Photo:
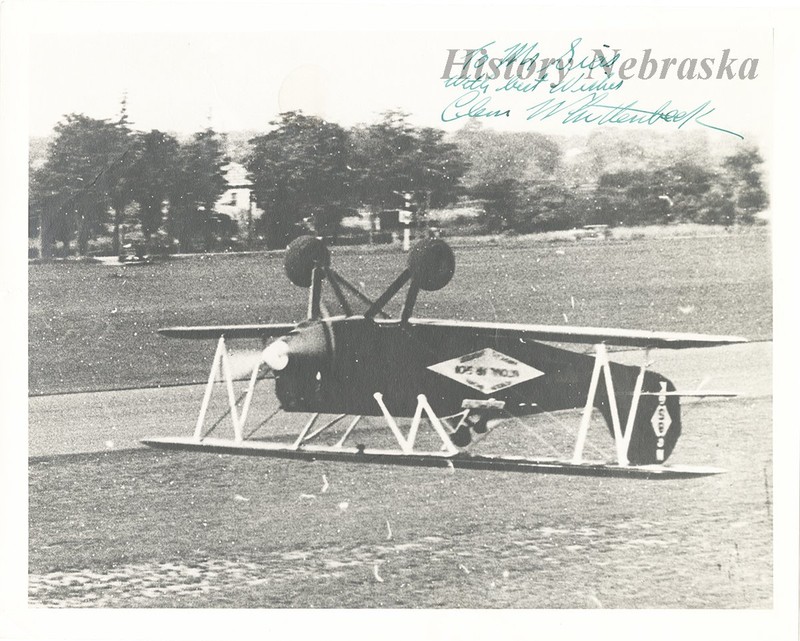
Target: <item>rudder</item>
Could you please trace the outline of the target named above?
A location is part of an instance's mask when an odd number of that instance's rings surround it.
[[[670,456],[681,434],[680,397],[674,394],[676,388],[669,379],[655,372],[646,371],[644,377],[628,446],[627,456],[629,463],[635,465],[658,464],[664,463]],[[640,368],[610,362],[617,407],[623,434],[626,430]],[[596,405],[603,415],[612,437],[614,433],[611,413],[603,377],[598,382],[598,393],[596,397]],[[659,394],[665,392],[672,394]]]

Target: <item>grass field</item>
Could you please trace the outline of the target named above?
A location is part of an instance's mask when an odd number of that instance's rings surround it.
[[[684,238],[652,237],[636,240],[596,240],[567,243],[531,242],[527,245],[456,247],[457,270],[451,285],[438,292],[421,294],[415,315],[461,319],[619,327],[744,335],[751,339],[770,339],[772,294],[768,232]],[[305,308],[305,291],[291,285],[283,274],[282,256],[255,255],[200,256],[141,267],[111,267],[93,264],[46,264],[29,266],[29,386],[33,394],[201,382],[213,345],[206,341],[167,341],[154,332],[160,326],[179,324],[221,324],[300,320]],[[336,248],[333,260],[338,270],[376,297],[404,266],[406,256],[395,248],[379,253]]]
[[[681,441],[675,462],[710,463],[728,468],[724,475],[687,481],[644,481],[517,474],[311,463],[137,450],[36,459],[30,466],[30,599],[37,605],[79,607],[341,607],[722,608],[771,606],[771,440],[769,399],[744,399],[726,403],[704,403],[691,408],[691,428]],[[509,448],[530,446],[530,433],[511,429],[504,438]],[[331,486],[323,493],[323,474]]]
[[[772,407],[761,385],[756,393],[729,401],[701,401],[684,407],[684,433],[670,463],[720,466],[728,473],[689,481],[644,481],[280,461],[135,449],[33,458],[29,465],[29,600],[36,607],[155,607],[772,608]],[[772,322],[769,235],[752,233],[720,236],[456,248],[456,277],[444,291],[420,295],[417,316],[738,334],[753,339],[770,339]],[[297,320],[305,308],[305,292],[287,284],[279,257],[251,256],[194,257],[135,269],[92,265],[35,265],[30,268],[30,386],[36,394],[203,381],[214,345],[206,341],[167,341],[153,333],[165,325]],[[404,254],[335,250],[336,268],[376,296],[402,267]],[[530,430],[543,430],[535,421],[527,427],[510,427],[500,438],[506,452],[521,452],[536,445]],[[720,356],[719,367],[768,377],[768,363],[727,362]],[[148,403],[140,422],[163,420],[172,409]]]

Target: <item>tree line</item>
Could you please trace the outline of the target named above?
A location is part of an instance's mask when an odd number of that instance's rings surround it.
[[[755,145],[738,143],[726,146],[702,132],[684,132],[679,136],[667,136],[649,132],[596,131],[583,138],[560,139],[533,132],[509,134],[488,130],[475,123],[471,123],[455,134],[455,139],[471,167],[462,181],[467,193],[482,202],[484,230],[494,232],[507,231],[521,233],[572,228],[590,224],[621,225],[641,225],[689,222],[726,225],[751,224],[768,205],[768,196],[763,184],[761,155]]]
[[[255,200],[264,213],[253,223],[270,247],[282,247],[296,235],[301,222],[310,220],[319,235],[336,235],[343,215],[366,209],[376,213],[410,206],[422,220],[429,211],[466,199],[476,208],[482,231],[520,233],[593,224],[626,225],[691,221],[718,224],[751,223],[769,202],[762,183],[761,158],[756,147],[740,145],[722,155],[704,135],[668,139],[645,135],[597,132],[583,139],[555,137],[532,132],[517,133],[495,132],[473,121],[450,137],[439,129],[413,126],[402,112],[387,112],[375,123],[347,128],[301,112],[286,112],[273,121],[269,132],[251,138],[241,157],[253,185]],[[112,253],[119,254],[125,225],[133,221],[148,243],[157,236],[182,251],[211,246],[215,202],[227,190],[225,138],[209,127],[182,141],[163,131],[137,132],[130,123],[124,109],[115,122],[71,113],[58,122],[41,165],[31,169],[29,235],[41,238],[42,256],[50,256],[55,246],[68,255],[74,242],[80,256],[88,253],[90,240],[110,237]]]
[[[31,171],[29,206],[30,232],[37,233],[41,239],[42,256],[50,255],[55,244],[62,243],[62,253],[68,254],[73,240],[80,255],[87,255],[89,240],[110,235],[114,254],[119,254],[123,224],[131,217],[131,212],[146,239],[163,230],[183,249],[189,249],[194,229],[207,230],[209,216],[217,199],[226,189],[223,167],[228,163],[219,137],[211,128],[195,133],[189,141],[182,144],[173,136],[161,131],[139,132],[131,128],[124,113],[116,122],[91,118],[81,114],[69,114],[57,125],[42,166]]]
[[[265,212],[258,223],[273,246],[284,246],[301,220],[311,217],[316,232],[325,235],[336,234],[342,217],[346,212],[364,208],[376,213],[384,209],[403,208],[409,200],[422,217],[430,207],[438,207],[453,203],[462,192],[460,181],[467,168],[463,155],[454,143],[446,141],[444,132],[438,129],[413,127],[405,114],[388,111],[378,123],[345,129],[337,124],[297,112],[282,113],[271,132],[252,139],[244,163],[251,177],[257,202]]]

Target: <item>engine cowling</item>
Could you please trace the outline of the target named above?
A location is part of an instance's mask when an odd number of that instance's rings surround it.
[[[263,361],[275,372],[276,394],[284,410],[290,411],[304,408],[318,402],[323,380],[329,373],[333,354],[333,347],[329,328],[324,322],[312,321],[301,325],[288,335],[273,342],[262,353]]]

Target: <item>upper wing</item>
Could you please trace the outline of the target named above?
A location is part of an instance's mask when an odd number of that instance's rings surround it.
[[[273,324],[235,325],[225,326],[202,326],[161,328],[157,331],[164,336],[174,338],[207,339],[216,339],[223,335],[227,338],[266,338],[286,335],[298,326],[294,323],[275,323]]]
[[[413,318],[408,321],[411,326],[430,326],[471,329],[493,332],[497,336],[556,342],[575,343],[600,343],[638,347],[680,349],[684,348],[707,347],[748,342],[745,338],[733,336],[722,336],[687,333],[659,332],[610,328],[576,327],[487,322],[472,322],[432,319]],[[384,324],[388,321],[377,321]]]

